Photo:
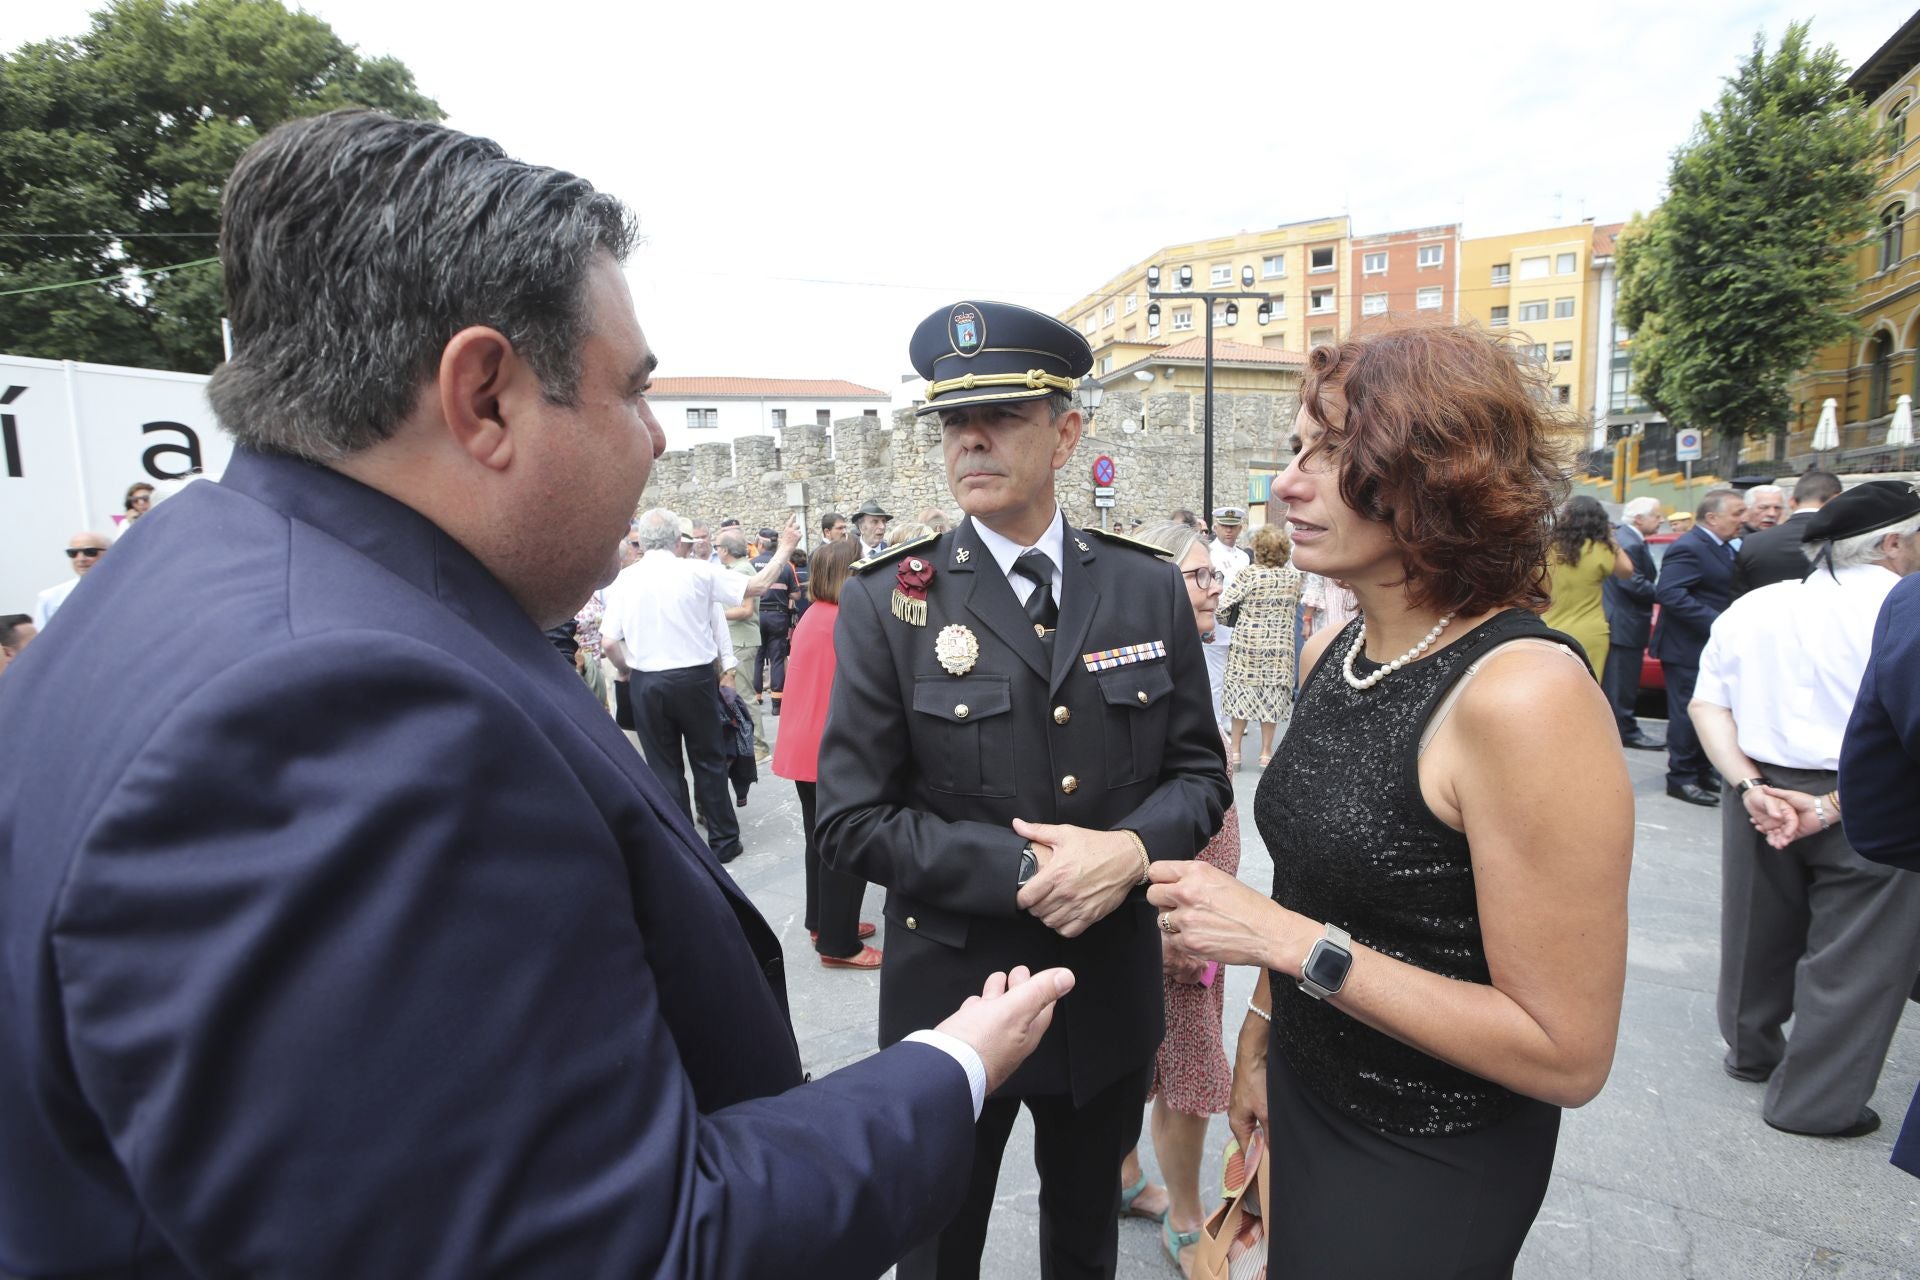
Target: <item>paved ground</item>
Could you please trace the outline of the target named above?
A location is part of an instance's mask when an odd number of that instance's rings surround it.
[[[1618,1054],[1610,1082],[1599,1100],[1565,1118],[1552,1187],[1515,1274],[1528,1280],[1589,1277],[1789,1278],[1843,1276],[1858,1280],[1920,1279],[1920,1182],[1889,1166],[1888,1154],[1920,1072],[1920,1005],[1909,1005],[1873,1104],[1887,1122],[1878,1134],[1850,1141],[1797,1138],[1770,1130],[1759,1119],[1760,1089],[1723,1076],[1714,1013],[1718,926],[1718,815],[1665,797],[1662,753],[1628,752],[1639,804],[1631,905],[1629,973]],[[741,817],[746,851],[731,867],[787,944],[789,989],[805,1065],[818,1075],[873,1050],[878,977],[818,967],[802,925],[801,820],[792,787],[764,771]],[[984,1274],[1009,1278],[1036,1275],[1036,1179],[1024,1116],[1007,1152]],[[1130,1220],[1121,1228],[1122,1277],[1172,1277],[1153,1224]],[[1249,819],[1244,825],[1243,879],[1260,887],[1270,884],[1271,864]],[[1228,1008],[1243,1007],[1254,977],[1238,970],[1228,977]],[[1205,1180],[1216,1186],[1225,1122],[1216,1118]],[[1259,775],[1249,763],[1236,780],[1241,810],[1248,814]],[[864,918],[880,923],[881,891],[869,890]]]

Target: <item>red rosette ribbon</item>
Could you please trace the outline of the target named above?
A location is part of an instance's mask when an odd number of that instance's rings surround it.
[[[934,567],[930,561],[917,557],[906,557],[897,569],[897,583],[899,591],[909,599],[926,600],[927,588],[935,573]]]

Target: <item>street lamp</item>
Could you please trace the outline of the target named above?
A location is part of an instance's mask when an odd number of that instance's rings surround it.
[[[1208,520],[1213,507],[1213,470],[1214,436],[1213,408],[1214,308],[1216,302],[1224,301],[1223,317],[1229,326],[1236,324],[1239,316],[1238,299],[1257,300],[1256,322],[1264,326],[1273,318],[1271,295],[1253,291],[1254,273],[1252,265],[1243,265],[1240,274],[1242,289],[1236,292],[1192,292],[1192,267],[1180,266],[1176,274],[1178,291],[1162,293],[1158,289],[1160,270],[1157,266],[1149,266],[1146,273],[1150,299],[1192,299],[1200,302],[1206,307],[1206,325],[1204,333],[1203,397],[1204,431],[1203,484],[1202,506]],[[1158,301],[1150,301],[1147,314],[1150,331],[1157,330],[1160,312]]]

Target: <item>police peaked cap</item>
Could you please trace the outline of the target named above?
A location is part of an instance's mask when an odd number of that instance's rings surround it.
[[[1847,490],[1829,501],[1805,522],[1802,537],[1805,542],[1835,541],[1900,525],[1920,515],[1920,490],[1908,482],[1884,480],[1863,483]]]
[[[1023,402],[1074,391],[1093,365],[1091,348],[1078,332],[1052,317],[1031,309],[1006,303],[966,301],[935,311],[919,324],[910,342],[910,358],[916,372],[929,381],[928,397],[916,411],[920,416],[970,405]]]

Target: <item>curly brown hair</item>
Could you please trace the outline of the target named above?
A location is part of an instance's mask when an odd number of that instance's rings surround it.
[[[1251,541],[1252,561],[1257,566],[1280,567],[1286,564],[1291,554],[1291,541],[1281,523],[1268,523],[1256,530]]]
[[[1326,432],[1299,461],[1324,453],[1337,475],[1340,495],[1363,518],[1385,524],[1402,556],[1408,597],[1414,605],[1443,613],[1474,615],[1516,605],[1537,610],[1547,607],[1546,565],[1551,517],[1566,493],[1576,436],[1549,406],[1543,377],[1520,359],[1517,348],[1464,325],[1414,324],[1380,328],[1310,352],[1301,405]],[[1330,394],[1345,406],[1328,406]]]

